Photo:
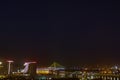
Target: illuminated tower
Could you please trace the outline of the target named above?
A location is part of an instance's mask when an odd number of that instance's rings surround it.
[[[36,75],[36,62],[25,62],[24,66],[26,67],[20,71],[25,74],[30,74],[32,77],[32,75]]]
[[[8,62],[8,75],[12,74],[11,73],[11,63],[14,63],[12,62],[14,61],[10,60],[6,62]]]
[[[35,76],[36,75],[36,71],[37,67],[35,63],[33,65],[33,63],[29,65],[28,74],[29,72],[30,76]]]

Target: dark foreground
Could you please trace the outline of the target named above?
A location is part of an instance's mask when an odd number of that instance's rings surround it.
[[[26,78],[28,79],[24,78],[3,78],[5,79],[0,79],[1,80],[81,80],[77,78],[60,78],[54,79],[56,78],[52,79],[38,79],[28,78],[30,79]],[[101,79],[91,79],[94,80],[104,80],[100,78]]]
[[[77,78],[60,78],[54,79],[56,78],[50,79],[40,79],[28,78],[18,77],[20,78],[8,78],[0,79],[1,80],[80,80]]]

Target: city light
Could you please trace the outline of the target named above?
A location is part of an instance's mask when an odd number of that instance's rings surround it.
[[[47,79],[51,78],[52,79],[51,77],[56,78],[73,78],[84,79],[88,80],[86,79],[90,80],[88,79],[92,80],[101,78],[102,79],[109,79],[113,80],[115,79],[119,80],[120,78],[119,79],[120,75],[120,68],[119,66],[115,67],[117,66],[103,67],[81,67],[81,69],[74,68],[74,65],[73,68],[71,68],[67,69],[66,67],[59,64],[55,62],[53,62],[53,64],[47,67],[39,67],[35,65],[38,63],[34,62],[25,62],[23,66],[24,66],[24,68],[22,67],[18,69],[14,72],[13,72],[15,68],[14,65],[10,65],[15,61],[11,60],[6,61],[8,62],[8,73],[6,70],[6,74],[8,74],[10,76],[15,76],[13,75],[17,76],[15,75],[20,76],[29,76],[33,75],[34,71],[36,73],[34,74],[42,77],[45,77]],[[0,68],[2,71],[3,67],[5,66],[1,65],[4,63],[2,62],[0,62],[1,67],[2,66],[4,66]],[[6,77],[6,75],[0,75],[1,76]],[[3,73],[5,71],[4,69]],[[47,76],[50,75],[49,77]],[[12,66],[14,67],[11,67]]]
[[[0,62],[0,65],[2,65],[2,62]]]
[[[8,62],[8,76],[11,72],[11,63],[15,62],[11,60],[6,61]]]
[[[11,63],[15,61],[12,60],[8,60],[7,62]]]

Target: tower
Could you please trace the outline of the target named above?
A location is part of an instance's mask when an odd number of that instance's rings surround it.
[[[37,65],[36,67],[36,62],[25,62],[24,66],[26,67],[20,71],[25,74],[30,74],[28,75],[32,76],[36,75],[36,71]]]

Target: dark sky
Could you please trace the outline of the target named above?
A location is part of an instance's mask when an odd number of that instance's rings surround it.
[[[53,60],[54,61],[57,61],[64,65],[72,65],[93,64],[119,64],[120,58],[120,15],[119,6],[118,2],[113,2],[112,0],[101,2],[103,1],[95,1],[91,2],[90,0],[76,2],[73,0],[74,1],[65,2],[59,1],[61,2],[51,2],[53,1],[46,2],[43,0],[35,1],[31,0],[22,2],[23,1],[19,1],[13,2],[9,0],[4,2],[5,1],[0,2],[0,57],[3,58],[8,58],[13,59],[17,61],[31,60],[35,60],[39,61],[41,65],[51,64]]]

